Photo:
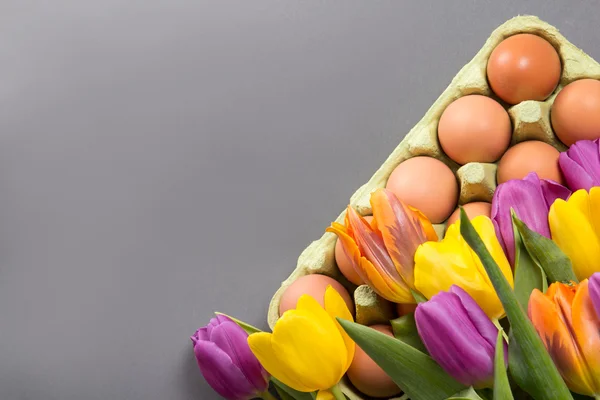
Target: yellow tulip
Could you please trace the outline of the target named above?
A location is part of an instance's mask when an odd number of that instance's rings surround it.
[[[552,238],[562,251],[571,259],[574,272],[579,280],[587,279],[595,272],[600,272],[600,187],[592,187],[589,193],[585,190],[578,190],[566,201],[559,199],[552,204],[549,214],[549,222]]]
[[[336,317],[352,321],[352,316],[344,301],[337,291],[330,286],[326,290],[323,309],[318,302],[308,295],[301,296],[295,309],[286,311],[277,322],[272,333],[261,332],[250,335],[248,341],[251,350],[265,369],[274,377],[290,387],[302,392],[313,392],[318,390],[318,400],[334,398],[330,390],[336,386],[348,369],[354,357],[355,345],[337,321]]]
[[[460,220],[448,228],[443,240],[439,242],[428,242],[421,245],[416,251],[414,272],[416,289],[429,299],[441,291],[448,291],[452,285],[456,285],[467,291],[491,319],[500,319],[504,314],[504,309],[480,260],[460,234]],[[474,227],[511,286],[513,286],[513,277],[511,267],[497,238],[492,221],[487,216],[478,216],[471,221]]]

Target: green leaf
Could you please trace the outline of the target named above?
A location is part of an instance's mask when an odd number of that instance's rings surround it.
[[[523,310],[508,282],[468,218],[462,206],[460,225],[461,234],[480,259],[503,305],[514,334],[511,343],[518,347],[524,357],[521,359],[522,367],[511,371],[511,375],[520,386],[538,400],[572,400],[572,396],[552,361],[536,331]]]
[[[471,386],[470,388],[466,389],[447,398],[447,400],[483,400]]]
[[[529,229],[526,224],[513,215],[513,222],[519,232],[525,246],[532,259],[536,261],[544,271],[551,282],[557,282],[570,283],[571,281],[578,282],[573,270],[571,261],[552,240]]]
[[[542,268],[531,257],[527,251],[515,223],[516,216],[511,210],[513,221],[513,225],[515,245],[515,266],[514,289],[515,294],[524,311],[528,309],[528,303],[532,291],[536,288],[543,292],[547,286],[547,278]]]
[[[501,329],[498,334],[495,351],[494,370],[494,385],[493,400],[514,400],[508,379],[504,357],[504,338]]]
[[[413,289],[410,289],[411,293],[413,296],[413,297],[417,303],[422,303],[427,301],[427,298],[424,296],[419,292]]]
[[[517,385],[512,385],[512,393],[515,400],[533,400],[532,396],[526,392],[520,387]],[[510,364],[510,360],[509,358],[509,362]],[[510,344],[509,347],[510,349]],[[510,355],[510,350],[509,353]]]
[[[296,400],[296,399],[285,391],[276,385],[274,385],[276,391],[278,395],[281,400]]]
[[[235,318],[223,313],[217,312],[214,313],[217,315],[221,315],[225,316],[229,318],[235,322],[246,331],[249,335],[253,333],[261,332],[261,330],[255,327]]]
[[[390,321],[394,335],[398,339],[418,350],[426,354],[428,353],[418,333],[414,316],[414,313],[410,313]]]
[[[476,391],[479,396],[484,400],[493,400],[493,390],[489,388],[486,388],[482,389],[477,389]]]
[[[574,400],[590,400],[593,398],[591,397],[575,393],[572,393]]]
[[[401,341],[367,327],[343,319],[337,318],[339,322],[348,334],[356,343],[363,350],[373,359],[412,400],[435,400],[444,399],[462,390],[464,386],[457,382],[444,371],[432,358],[407,344]]]
[[[313,400],[316,398],[316,394],[312,392],[301,392],[289,387],[282,382],[271,376],[271,381],[274,385],[278,393],[284,392],[289,396],[288,399],[290,398],[294,400]],[[287,400],[283,397],[282,395],[282,400]]]
[[[517,342],[514,336],[512,328],[509,332],[509,339],[508,343],[509,353],[508,361],[509,365],[509,370],[514,379],[520,387],[528,392],[527,388],[529,379],[528,378],[529,373],[528,369],[529,367],[526,358],[523,353],[522,348]]]

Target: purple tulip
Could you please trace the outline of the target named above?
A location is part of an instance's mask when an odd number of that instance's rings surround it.
[[[268,389],[268,375],[251,351],[247,342],[248,334],[236,323],[228,317],[218,314],[208,325],[197,330],[191,338],[194,346],[194,352],[202,374],[211,387],[220,395],[229,400],[246,400],[258,397]]]
[[[588,191],[591,187],[600,186],[600,141],[597,139],[593,141],[587,140],[581,140],[572,145],[567,151],[560,154],[559,159],[559,165],[569,188],[573,191],[584,189]]]
[[[588,283],[589,294],[591,299],[598,318],[600,318],[600,272],[595,273],[589,278]]]
[[[415,313],[415,318],[418,332],[427,350],[433,359],[450,375],[460,383],[477,388],[493,387],[495,349],[498,332],[496,327],[470,295],[458,286],[453,285],[448,292],[441,292],[434,296],[427,302],[418,304]],[[507,362],[508,348],[504,342],[505,363]]]
[[[517,217],[526,224],[528,228],[546,237],[550,238],[550,230],[548,220],[548,215],[550,207],[557,198],[567,199],[571,193],[569,189],[551,180],[539,179],[536,173],[529,173],[523,180],[510,180],[498,186],[493,197],[491,215],[495,228],[497,236],[506,253],[511,265],[514,265],[515,251],[513,224],[510,210],[513,209]]]

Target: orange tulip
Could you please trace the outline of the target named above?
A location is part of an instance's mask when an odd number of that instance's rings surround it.
[[[592,281],[584,280],[579,285],[573,284],[553,283],[544,295],[536,288],[531,295],[529,305],[529,316],[531,320],[568,387],[574,392],[590,396],[600,396],[600,311],[594,308],[594,302],[590,293],[590,286],[595,286],[595,279],[600,277],[591,277]]]
[[[398,303],[415,303],[411,291],[414,287],[414,255],[418,246],[429,240],[437,240],[437,236],[430,221],[419,211],[403,203],[391,192],[385,189],[377,189],[371,196],[370,200],[374,219],[371,225],[352,208],[348,207],[344,225],[334,222],[326,231],[336,233],[341,241],[343,250],[352,262],[355,270],[362,280],[381,296],[386,299]]]

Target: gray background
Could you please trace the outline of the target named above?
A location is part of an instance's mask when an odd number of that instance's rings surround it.
[[[200,376],[188,337],[218,309],[265,328],[268,300],[294,267],[297,256],[345,206],[351,193],[366,181],[497,26],[518,13],[536,14],[559,28],[570,40],[593,56],[600,58],[597,6],[585,2],[526,1],[494,2],[472,1],[201,1],[145,0],[50,1],[0,0],[0,400],[217,399]]]

